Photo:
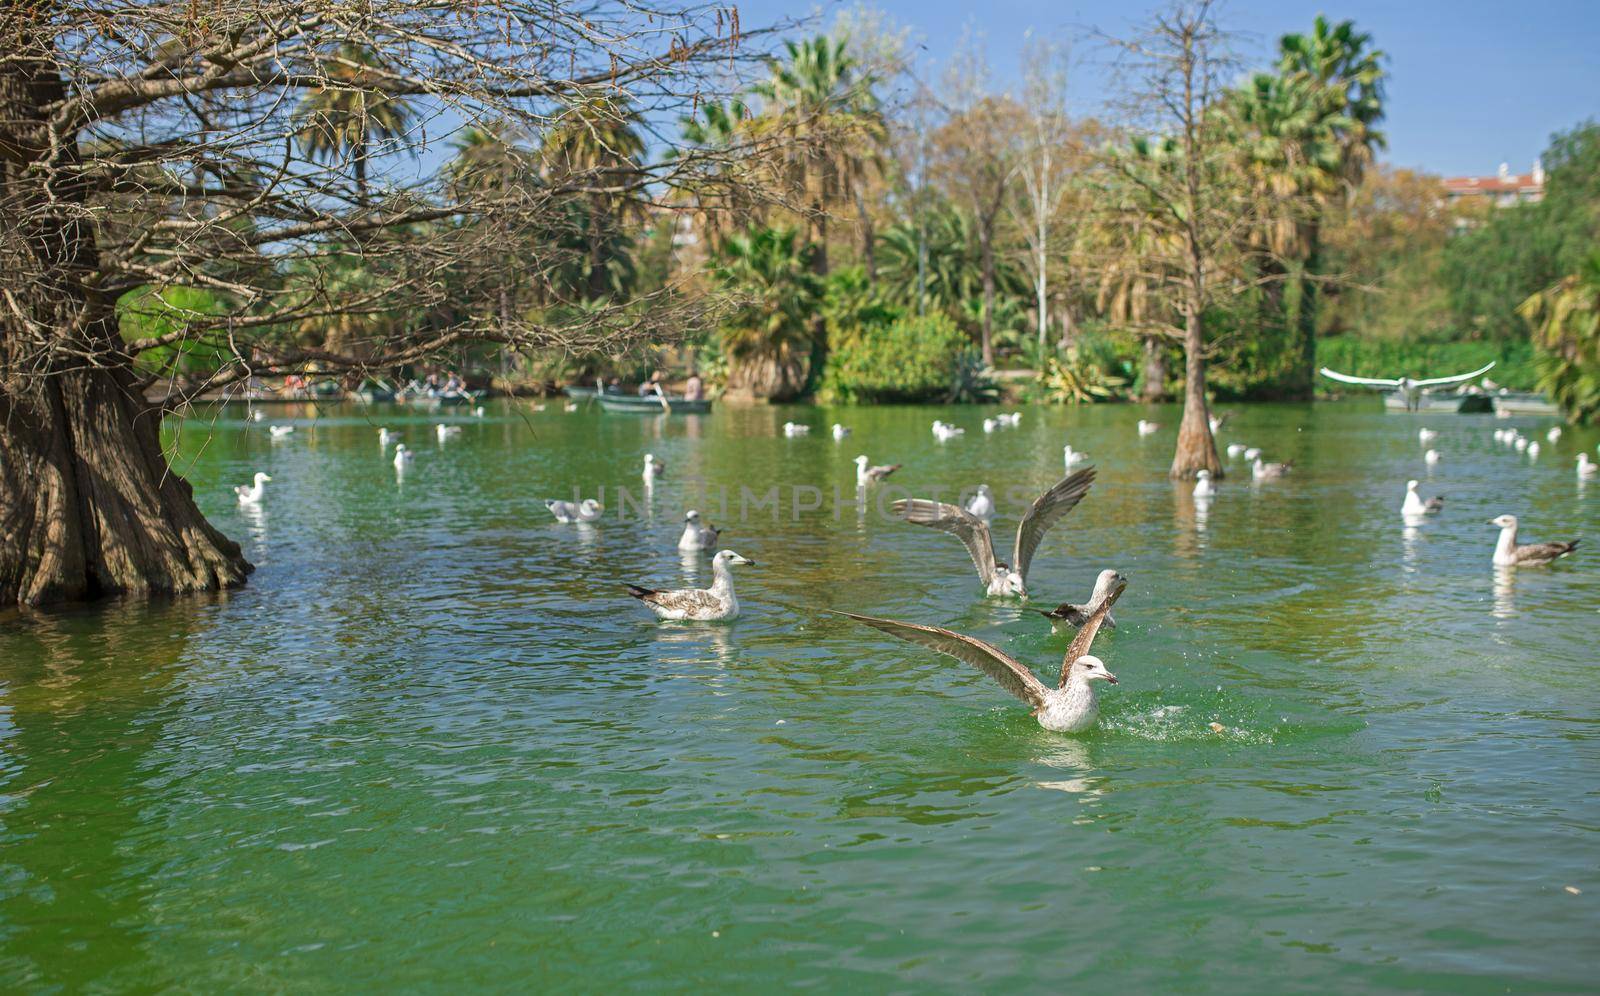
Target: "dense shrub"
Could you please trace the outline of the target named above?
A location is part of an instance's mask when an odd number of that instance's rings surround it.
[[[947,400],[956,384],[962,355],[971,349],[970,341],[951,319],[939,313],[920,317],[908,316],[883,325],[862,325],[841,338],[831,355],[820,398],[826,403],[922,402]]]

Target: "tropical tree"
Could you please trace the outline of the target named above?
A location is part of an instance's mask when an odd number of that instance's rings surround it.
[[[347,157],[360,200],[367,200],[369,158],[375,145],[402,139],[414,115],[405,99],[381,88],[390,78],[377,51],[365,45],[344,43],[326,56],[326,76],[321,88],[304,96],[297,108],[297,140],[309,157],[332,162]]]
[[[1584,261],[1578,272],[1527,299],[1517,310],[1534,330],[1535,342],[1540,350],[1540,388],[1561,406],[1570,422],[1590,422],[1600,419],[1600,251]]]
[[[643,212],[639,189],[626,181],[639,175],[645,146],[641,133],[644,123],[637,108],[626,98],[603,96],[577,103],[546,133],[541,152],[548,181],[558,189],[574,177],[583,178],[585,210],[566,212],[579,225],[587,252],[587,294],[596,301],[616,292],[615,267],[608,265],[609,253],[625,242],[620,237],[620,223],[627,217],[640,218]]]
[[[970,216],[942,199],[922,210],[919,218],[899,221],[885,229],[879,237],[880,282],[886,299],[915,311],[934,309],[956,317],[966,301],[980,299],[982,282],[982,261]]]
[[[823,282],[815,275],[812,258],[814,247],[802,241],[797,230],[790,227],[759,227],[728,236],[717,253],[718,275],[735,296],[735,309],[722,326],[722,347],[730,362],[729,389],[731,393],[777,401],[794,399],[804,390],[808,381]]]

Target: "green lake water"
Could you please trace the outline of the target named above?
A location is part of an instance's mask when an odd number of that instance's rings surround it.
[[[1297,462],[1294,477],[1257,486],[1235,472],[1205,509],[1167,479],[1176,408],[1027,409],[1020,428],[983,436],[980,409],[749,409],[667,419],[493,404],[486,419],[351,408],[274,410],[298,431],[277,443],[235,409],[166,427],[202,507],[259,567],[248,586],[220,597],[0,617],[0,984],[6,991],[199,992],[716,990],[1358,992],[1593,991],[1600,966],[1600,481],[1579,486],[1572,456],[1600,434],[1570,429],[1533,464],[1489,439],[1504,424],[1542,433],[1552,420],[1385,415],[1376,403],[1240,408],[1221,436]],[[1077,738],[1047,733],[982,673],[821,611],[843,609],[947,625],[992,641],[1051,676],[1067,643],[1024,606],[986,600],[957,540],[833,502],[853,497],[853,456],[905,464],[890,482],[916,493],[990,483],[1002,499],[997,532],[1014,530],[1013,485],[1033,494],[1061,476],[1063,443],[1088,452],[1101,475],[1089,497],[1044,542],[1029,580],[1037,605],[1084,598],[1101,567],[1120,568],[1132,581],[1097,649],[1122,683],[1103,689],[1100,727]],[[744,614],[729,624],[659,624],[621,588],[709,580],[709,561],[673,549],[688,504],[725,529],[724,544],[759,563],[737,573]],[[1488,517],[1516,512],[1530,540],[1589,536],[1591,544],[1558,566],[1496,577]],[[540,501],[605,488],[608,512],[595,527],[557,526]],[[1442,515],[1407,533],[1397,510],[1407,476],[1449,499]],[[401,430],[419,456],[401,481],[375,438],[378,423]],[[274,475],[260,512],[241,511],[230,490],[259,469]],[[669,467],[646,500],[637,469],[647,450]],[[1415,433],[1436,427],[1444,462],[1428,471]],[[968,427],[965,438],[938,445],[928,429],[936,416]],[[465,431],[441,447],[431,426],[442,417]],[[740,486],[779,505],[739,511]],[[783,438],[789,418],[815,425],[811,438]],[[1166,424],[1153,438],[1135,436],[1141,416]],[[825,433],[835,419],[855,428],[842,445]]]

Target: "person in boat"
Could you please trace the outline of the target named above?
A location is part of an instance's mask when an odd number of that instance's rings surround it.
[[[648,378],[640,384],[638,391],[639,397],[659,396],[663,393],[662,384],[662,372],[657,370],[652,372]]]
[[[704,387],[703,380],[696,371],[691,373],[685,384],[685,401],[700,401],[704,399]]]
[[[447,396],[461,394],[465,389],[465,382],[456,371],[450,371],[444,384],[443,393]]]

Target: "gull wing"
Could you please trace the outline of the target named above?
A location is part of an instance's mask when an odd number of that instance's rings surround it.
[[[1324,376],[1341,382],[1353,384],[1386,387],[1398,387],[1401,382],[1397,379],[1367,378],[1344,374],[1335,371],[1325,367],[1318,371]]]
[[[1068,475],[1034,501],[1020,522],[1016,538],[1012,566],[1025,580],[1033,554],[1044,536],[1060,519],[1074,508],[1088,492],[1095,478],[1096,471],[1091,465]]]
[[[997,570],[990,529],[982,520],[956,505],[924,499],[902,499],[892,503],[892,511],[909,523],[925,526],[956,535],[964,542],[982,581],[986,586],[995,578]]]
[[[902,622],[844,612],[838,613],[889,634],[963,661],[981,670],[996,680],[1007,692],[1036,709],[1044,705],[1047,688],[1029,668],[986,642],[942,628]]]
[[[1060,680],[1060,687],[1065,687],[1071,666],[1077,659],[1087,654],[1101,626],[1109,615],[1112,607],[1127,587],[1127,581],[1123,578],[1111,590],[1101,605],[1096,608],[1078,631],[1064,656]]]
[[[1495,366],[1496,362],[1490,362],[1489,364],[1471,373],[1413,381],[1415,385],[1420,387],[1435,386],[1465,382],[1484,374]]]

